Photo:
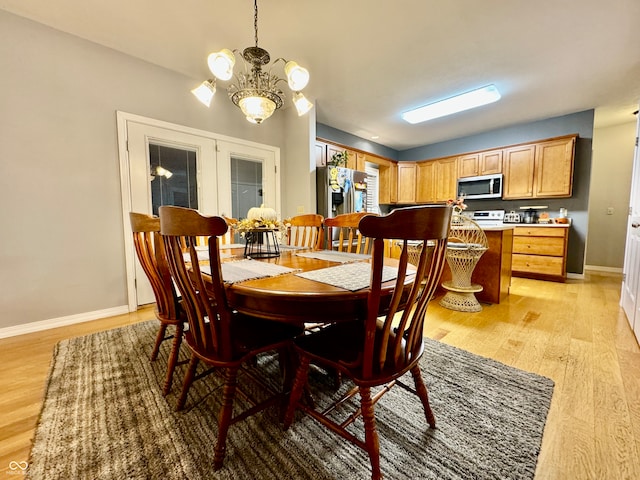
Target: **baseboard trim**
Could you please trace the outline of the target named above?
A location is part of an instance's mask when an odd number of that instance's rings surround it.
[[[123,305],[117,307],[67,316],[61,317],[19,325],[2,328],[0,328],[0,338],[6,338],[50,329],[84,322],[129,313],[129,309],[127,305]]]
[[[584,280],[585,278],[584,272],[583,274],[573,273],[567,273],[567,278],[569,279],[573,279]]]
[[[615,267],[609,267],[593,265],[585,265],[585,270],[603,272],[613,273],[617,273],[622,274],[623,272],[623,268]]]

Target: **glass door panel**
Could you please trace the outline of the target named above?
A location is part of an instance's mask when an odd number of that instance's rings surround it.
[[[150,186],[153,214],[158,216],[158,207],[164,205],[171,205],[198,209],[197,173],[196,156],[196,151],[150,143],[149,148],[150,176]]]

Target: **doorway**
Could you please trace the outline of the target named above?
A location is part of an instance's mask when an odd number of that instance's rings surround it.
[[[204,214],[245,217],[249,208],[265,203],[280,212],[279,152],[278,148],[231,138],[122,112],[117,113],[126,265],[127,269],[127,289],[129,311],[135,311],[137,306],[155,302],[153,291],[135,255],[128,215],[131,211],[156,215],[160,205],[176,205],[196,209]]]

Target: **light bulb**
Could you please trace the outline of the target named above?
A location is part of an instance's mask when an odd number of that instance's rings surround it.
[[[208,60],[208,65],[212,73],[219,79],[225,81],[231,79],[233,72],[233,68],[235,64],[235,57],[232,51],[228,49],[223,49],[219,52],[215,52],[209,55]]]
[[[310,76],[308,70],[300,66],[294,61],[290,61],[285,64],[284,70],[287,77],[289,88],[295,92],[299,92],[301,90],[305,88],[309,81]]]
[[[208,107],[210,106],[213,97],[216,91],[215,82],[214,78],[203,82],[197,87],[191,90],[191,91],[196,97],[199,101]]]
[[[275,102],[268,98],[264,97],[255,96],[253,97],[248,97],[244,98],[239,101],[239,106],[246,117],[251,123],[260,124],[264,120],[268,118],[272,115],[276,108]]]
[[[310,111],[313,105],[301,92],[296,92],[293,96],[293,101],[297,111],[298,115],[301,116],[305,114]]]

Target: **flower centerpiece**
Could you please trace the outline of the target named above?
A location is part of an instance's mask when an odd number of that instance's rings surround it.
[[[281,221],[277,220],[277,215],[274,209],[265,207],[263,203],[260,207],[254,207],[248,210],[247,218],[239,220],[234,226],[234,228],[241,236],[245,237],[247,233],[260,230],[281,231],[285,231],[287,227],[287,221]]]
[[[260,207],[254,207],[248,210],[247,218],[239,220],[235,225],[234,228],[246,241],[244,256],[251,258],[261,258],[279,256],[279,244],[276,236],[276,232],[285,231],[290,224],[287,220],[280,222],[274,209],[265,207],[263,203]]]
[[[447,205],[451,205],[453,207],[454,213],[455,214],[459,214],[464,210],[468,207],[467,206],[464,202],[464,197],[460,196],[457,200],[450,199],[446,201]]]

